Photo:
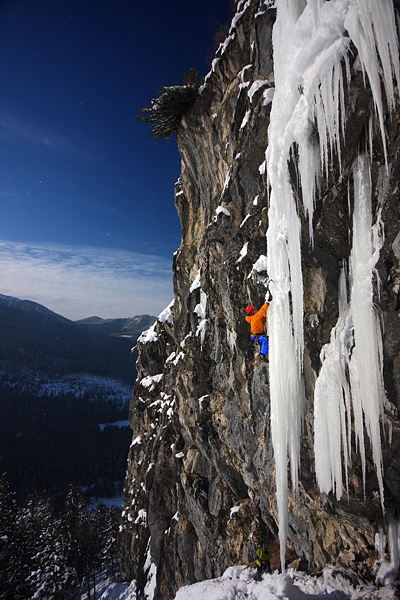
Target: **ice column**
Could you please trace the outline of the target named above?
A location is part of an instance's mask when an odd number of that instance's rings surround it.
[[[270,359],[271,429],[276,468],[276,492],[279,520],[279,531],[281,554],[281,563],[283,570],[288,528],[288,495],[287,462],[289,456],[293,489],[297,491],[299,464],[300,436],[303,406],[302,380],[303,336],[303,291],[300,255],[300,222],[289,177],[288,156],[293,138],[287,135],[287,127],[298,99],[297,81],[291,79],[286,68],[289,60],[290,46],[287,42],[294,24],[298,18],[302,3],[277,2],[277,18],[273,34],[276,94],[272,106],[269,133],[269,144],[266,155],[268,181],[270,186],[269,226],[267,234],[268,254],[268,273],[274,281],[273,301],[268,312],[268,328],[271,342]]]
[[[364,155],[357,158],[353,167],[354,190],[353,245],[350,261],[350,274],[351,296],[350,306],[340,309],[339,321],[332,332],[330,346],[324,348],[321,355],[322,366],[315,388],[315,453],[317,480],[322,492],[336,491],[336,496],[340,499],[342,492],[342,456],[346,472],[350,452],[344,447],[351,442],[351,419],[353,420],[357,445],[361,458],[365,483],[365,451],[364,434],[369,437],[380,490],[382,508],[384,507],[383,486],[383,472],[380,429],[383,411],[382,340],[379,318],[374,308],[373,295],[374,270],[383,241],[383,226],[378,213],[374,226],[371,208],[371,192],[369,159]],[[381,91],[383,83],[389,109],[394,107],[394,80],[399,81],[399,56],[395,17],[392,0],[384,0],[378,3],[373,0],[336,0],[335,4],[343,8],[343,24],[358,51],[361,67],[371,89],[384,147],[386,153],[383,100]],[[317,121],[323,122],[324,111],[316,110]],[[327,146],[324,136],[319,134],[327,156]],[[340,336],[352,341],[350,345],[341,343]],[[370,152],[372,149],[372,127],[370,122]],[[326,420],[330,419],[329,433],[326,430]],[[334,440],[340,444],[333,448]],[[323,430],[327,434],[323,440]]]

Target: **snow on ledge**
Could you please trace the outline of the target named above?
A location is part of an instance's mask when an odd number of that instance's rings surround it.
[[[158,315],[157,320],[163,324],[167,322],[167,323],[172,324],[173,322],[172,308],[174,304],[174,298],[167,307]]]
[[[141,344],[157,341],[158,337],[158,335],[155,330],[156,325],[157,321],[149,328],[141,333],[138,339],[138,343],[143,343]]]
[[[190,288],[189,293],[191,293],[196,289],[200,287],[201,279],[201,269],[199,269],[193,282]]]
[[[140,380],[140,382],[139,382],[143,387],[150,388],[149,392],[153,390],[155,384],[160,382],[163,377],[163,373],[152,376],[147,376]]]
[[[231,215],[230,211],[225,207],[220,205],[216,208],[215,215],[212,221],[213,222],[217,222],[218,216],[221,214],[225,214],[223,215],[229,216]]]

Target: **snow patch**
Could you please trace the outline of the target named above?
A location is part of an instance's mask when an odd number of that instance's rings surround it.
[[[251,112],[251,110],[248,110],[245,115],[240,126],[240,130],[244,129],[244,128],[248,122],[250,118]]]
[[[150,375],[143,378],[139,382],[143,387],[150,388],[149,390],[150,392],[154,390],[155,388],[155,384],[159,383],[162,379],[163,377],[163,373],[151,376]]]
[[[396,594],[394,586],[379,589],[372,585],[360,585],[353,587],[346,576],[345,571],[341,577],[337,569],[331,566],[325,567],[322,577],[313,577],[291,569],[285,574],[276,573],[265,575],[259,583],[254,580],[256,570],[242,566],[235,566],[227,569],[221,577],[200,582],[179,589],[174,600],[239,600],[247,598],[253,600],[313,600],[326,597],[335,598],[345,598],[349,600],[366,600],[377,597],[383,600],[395,600]]]
[[[231,213],[230,212],[226,207],[222,206],[218,206],[216,209],[215,213],[215,217],[213,218],[213,222],[216,222],[219,215],[222,214],[227,215],[225,216],[230,216]]]
[[[191,293],[196,289],[200,287],[201,283],[201,269],[199,269],[193,282],[190,288],[189,293]]]
[[[252,84],[250,88],[247,93],[250,100],[250,102],[252,102],[254,94],[260,89],[261,89],[266,86],[270,87],[270,84],[268,80],[257,80],[252,83]]]
[[[243,226],[250,217],[250,214],[247,214],[249,215],[245,215],[247,216],[245,217],[240,225],[240,227],[244,227]]]
[[[267,268],[268,260],[266,255],[260,255],[260,256],[257,260],[253,265],[249,275],[248,274],[248,278],[252,277],[254,273],[266,272]]]
[[[145,509],[141,509],[138,511],[138,515],[135,521],[134,522],[135,524],[139,524],[143,526],[147,527],[147,513]]]
[[[158,315],[157,320],[161,323],[163,324],[167,322],[168,324],[172,324],[173,323],[173,319],[172,308],[174,304],[174,298],[169,305]]]
[[[146,560],[144,566],[144,570],[146,574],[147,580],[144,591],[145,598],[149,600],[153,600],[156,588],[157,582],[157,569],[156,565],[152,562],[150,545],[151,543],[151,537],[150,537],[147,545]]]
[[[269,104],[273,101],[275,90],[275,88],[269,88],[263,92],[263,106],[265,106]]]
[[[245,256],[247,255],[248,247],[248,243],[249,242],[245,243],[240,252],[240,253],[239,257],[236,262],[238,263],[242,261]]]
[[[205,330],[207,322],[206,316],[207,300],[207,296],[204,291],[200,288],[200,302],[195,306],[194,311],[199,318],[199,320],[196,332],[196,336],[200,336],[201,345],[203,345],[205,334]]]
[[[143,343],[141,344],[152,342],[156,342],[158,339],[158,335],[155,330],[155,329],[157,322],[157,320],[150,328],[141,333],[138,339],[138,343]]]
[[[230,509],[230,513],[228,521],[228,523],[232,520],[233,516],[240,511],[241,506],[239,505],[240,506],[235,506]]]

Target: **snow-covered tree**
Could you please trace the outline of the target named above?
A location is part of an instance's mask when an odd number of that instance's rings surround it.
[[[34,593],[35,600],[52,600],[74,598],[75,579],[73,571],[68,567],[63,550],[63,539],[60,519],[55,515],[51,500],[38,497],[28,502],[27,526],[30,542],[29,552],[30,560],[30,573],[28,581]]]
[[[119,539],[118,534],[121,517],[121,511],[115,507],[108,507],[103,504],[99,504],[91,513],[91,517],[95,531],[102,531],[101,544],[101,559],[102,567],[105,568],[107,576],[114,580],[118,572],[119,560]]]
[[[11,598],[13,594],[13,588],[11,562],[13,547],[12,542],[14,525],[16,517],[16,508],[14,496],[11,490],[5,473],[0,480],[0,596],[1,600]]]
[[[120,512],[117,508],[109,508],[102,504],[90,510],[84,496],[76,486],[70,486],[61,514],[57,513],[51,500],[38,493],[31,494],[25,501],[17,502],[4,475],[0,482],[0,600],[13,600],[27,598],[38,600],[67,600],[75,598],[77,587],[87,586],[88,598],[94,589],[96,574],[105,567],[108,576],[115,578],[118,571],[118,535]]]
[[[18,598],[35,598],[35,600],[67,600],[74,597],[75,583],[72,570],[68,568],[62,550],[62,534],[60,520],[56,518],[52,502],[35,492],[24,503],[17,503],[9,488],[6,478],[4,476],[0,484],[0,600],[14,600]]]

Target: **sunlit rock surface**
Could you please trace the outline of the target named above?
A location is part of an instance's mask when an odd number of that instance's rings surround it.
[[[180,586],[221,575],[229,565],[249,562],[249,534],[257,522],[277,545],[279,518],[276,500],[275,458],[271,432],[270,367],[259,361],[250,340],[244,309],[250,303],[260,308],[265,296],[269,196],[264,165],[275,80],[271,35],[277,12],[260,0],[240,2],[227,40],[218,51],[197,103],[184,118],[176,139],[182,159],[181,175],[175,187],[175,202],[182,227],[182,243],[174,258],[174,302],[139,340],[138,378],[129,410],[133,437],[128,459],[122,526],[124,578],[137,580],[138,589],[163,600],[171,599]],[[341,167],[333,152],[316,196],[311,241],[298,177],[296,147],[288,170],[301,219],[301,269],[303,289],[304,358],[301,376],[305,401],[301,439],[299,484],[297,496],[289,486],[288,509],[288,561],[300,556],[304,568],[318,569],[328,563],[349,566],[364,577],[373,577],[373,566],[379,555],[375,546],[377,533],[387,531],[389,522],[399,520],[400,492],[400,440],[399,413],[400,363],[400,304],[399,101],[396,89],[394,110],[390,112],[384,101],[387,154],[386,164],[380,128],[375,122],[372,131],[371,189],[372,223],[380,216],[385,231],[374,272],[374,310],[381,324],[384,391],[380,418],[384,507],[368,431],[365,435],[365,477],[354,435],[354,413],[352,417],[347,493],[343,464],[343,494],[339,501],[334,493],[319,492],[314,451],[314,388],[321,370],[321,349],[328,344],[339,317],[339,284],[344,265],[350,265],[353,242],[353,165],[360,148],[364,146],[374,108],[368,77],[364,77],[355,47],[350,54],[351,85],[345,95],[346,122],[345,139],[341,141]],[[310,131],[316,145],[321,143],[314,129]],[[279,569],[279,548],[274,557],[274,566]],[[278,365],[282,378],[289,365]]]

